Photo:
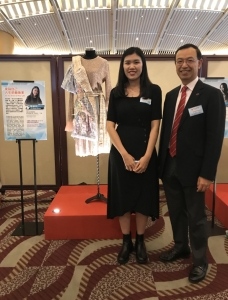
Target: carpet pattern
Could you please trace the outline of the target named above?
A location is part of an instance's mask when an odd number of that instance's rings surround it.
[[[5,201],[0,203],[0,299],[9,300],[49,300],[53,299],[76,300],[180,300],[223,300],[228,299],[228,240],[225,236],[225,229],[216,218],[214,229],[210,231],[208,250],[209,267],[207,277],[200,284],[192,284],[188,282],[188,275],[191,268],[191,259],[180,259],[175,262],[166,264],[159,261],[159,255],[173,246],[172,234],[164,192],[161,190],[160,218],[154,222],[148,220],[145,239],[149,260],[147,265],[140,265],[136,263],[135,254],[131,254],[130,261],[125,265],[119,265],[116,261],[117,254],[121,247],[121,240],[61,240],[55,241],[45,240],[43,233],[39,236],[11,236],[14,230],[21,221],[20,203],[13,201]],[[29,201],[24,204],[25,216],[25,221],[34,221],[34,205]],[[41,201],[38,205],[38,214],[39,222],[43,222],[43,216],[48,207],[50,202]],[[210,228],[211,213],[207,209],[207,214]]]
[[[21,200],[21,192],[16,190],[6,190],[4,194],[0,194],[0,200],[4,202],[8,201],[9,202],[20,202]],[[50,190],[38,190],[37,193],[37,200],[40,201],[48,201],[52,200],[55,196],[56,194],[54,191]],[[23,190],[23,200],[26,201],[31,201],[33,202],[35,195],[33,190]]]

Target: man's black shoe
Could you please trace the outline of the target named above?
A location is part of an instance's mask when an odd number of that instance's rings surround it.
[[[208,266],[207,262],[206,264],[199,266],[193,266],[193,267],[190,272],[189,277],[190,278],[188,278],[191,283],[197,283],[204,279],[206,275],[208,267]]]
[[[162,254],[161,253],[160,260],[163,262],[171,262],[181,258],[189,258],[190,256],[190,252],[177,252],[173,247],[172,249]]]

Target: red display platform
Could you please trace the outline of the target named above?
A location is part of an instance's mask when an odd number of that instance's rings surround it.
[[[216,184],[216,188],[215,207],[215,215],[224,226],[228,229],[228,184]],[[213,192],[213,186],[212,184],[205,194],[205,200],[207,207],[211,210],[212,210]]]
[[[88,204],[84,202],[85,200],[97,194],[97,185],[80,185],[78,186],[62,186],[50,205],[44,216],[44,227],[45,239],[51,240],[68,239],[109,239],[122,238],[122,234],[120,228],[118,218],[112,219],[107,219],[106,215],[107,205],[104,201],[93,201]],[[100,185],[100,193],[107,197],[107,185]],[[132,219],[132,229],[133,234],[136,230],[135,223],[135,217],[133,214]],[[55,208],[59,208],[60,212],[57,214],[52,212]]]

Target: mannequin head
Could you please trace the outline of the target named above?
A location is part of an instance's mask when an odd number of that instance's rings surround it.
[[[95,50],[96,49],[92,47],[88,47],[85,49],[85,53],[83,57],[85,59],[93,59],[97,57],[97,55]]]

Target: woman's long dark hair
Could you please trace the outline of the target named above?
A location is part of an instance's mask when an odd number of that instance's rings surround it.
[[[34,99],[33,91],[35,88],[38,90],[38,93],[36,97],[35,98],[40,99],[40,90],[38,86],[34,86],[32,89],[30,95],[32,99],[33,97]]]
[[[123,65],[125,57],[132,54],[136,54],[141,58],[143,66],[142,67],[142,72],[140,76],[140,96],[142,97],[148,98],[150,95],[150,88],[151,82],[148,76],[147,68],[146,63],[145,57],[143,52],[140,48],[136,47],[131,47],[127,49],[126,49],[123,54],[121,59],[117,84],[113,92],[116,97],[123,97],[125,96],[125,92],[126,84],[128,83],[128,79],[125,74],[124,71]]]

